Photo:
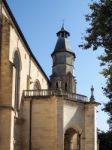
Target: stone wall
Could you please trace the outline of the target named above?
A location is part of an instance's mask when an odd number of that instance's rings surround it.
[[[40,82],[41,88],[42,89],[47,89],[48,87],[48,81],[44,74],[40,68],[40,67],[37,63],[32,56],[32,55],[29,49],[27,48],[30,46],[26,46],[26,44],[23,39],[24,35],[23,38],[18,31],[18,30],[14,22],[10,16],[10,15],[4,5],[3,6],[3,11],[2,9],[3,14],[9,23],[9,37],[8,36],[8,32],[5,33],[9,39],[9,44],[7,48],[7,52],[4,52],[5,56],[6,57],[6,54],[8,54],[7,59],[7,63],[11,63],[10,62],[13,64],[14,55],[15,51],[18,51],[20,58],[21,63],[20,80],[20,104],[21,102],[21,98],[23,91],[24,90],[29,89],[33,89],[35,81],[38,80]],[[13,86],[14,79],[14,75],[13,78],[12,82],[10,82]],[[12,87],[12,91],[14,91],[15,87]],[[12,96],[12,101],[14,100],[14,96]],[[2,57],[6,62],[6,58]],[[28,83],[28,76],[29,78],[29,86]],[[3,39],[4,41],[4,36]],[[12,78],[12,73],[11,76]],[[4,24],[3,25],[4,27]],[[14,68],[13,69],[14,71]]]
[[[27,147],[29,140],[29,125],[30,121],[29,120],[30,102],[32,101],[32,107],[31,132],[31,139],[32,149],[34,150],[38,149],[43,150],[56,150],[63,150],[64,148],[64,136],[67,130],[69,129],[73,129],[76,133],[78,139],[76,139],[76,136],[72,137],[75,139],[79,141],[80,139],[80,144],[78,141],[78,148],[80,145],[80,150],[88,150],[86,149],[92,150],[96,150],[96,136],[95,115],[95,104],[91,103],[82,103],[74,101],[69,100],[65,100],[63,96],[52,96],[50,97],[43,97],[33,99],[25,98],[23,108],[23,116],[25,120],[23,132],[24,137],[28,137],[25,140],[24,144],[25,146],[25,142]],[[25,147],[24,148],[24,150],[28,150]],[[74,141],[73,146],[75,142],[76,141]]]
[[[10,149],[10,139],[11,121],[11,113],[12,109],[11,106],[11,102],[12,94],[11,96],[12,90],[12,71],[11,66],[12,68],[11,62],[10,64],[8,60],[9,56],[9,52],[10,30],[10,26],[8,21],[5,16],[4,18],[3,16],[2,36],[1,55],[0,61],[1,59],[0,66],[1,64],[0,69],[0,148],[1,150]]]
[[[23,130],[24,134],[24,137],[29,137],[29,127],[28,123],[31,121],[31,143],[29,143],[29,139],[27,138],[22,140],[25,140],[24,145],[24,150],[27,150],[26,146],[31,144],[32,150],[61,150],[63,149],[59,147],[61,146],[62,148],[62,143],[60,144],[59,137],[63,141],[62,135],[63,137],[62,131],[63,131],[61,127],[62,127],[62,123],[60,122],[62,119],[58,111],[60,109],[61,105],[58,106],[58,101],[56,97],[54,96],[55,97],[50,97],[34,99],[30,100],[26,99],[24,100],[24,104],[23,115],[25,120],[24,127],[25,130]],[[31,105],[31,120],[30,119],[29,109],[29,105]],[[61,134],[61,137],[59,135],[57,134]],[[57,119],[60,118],[60,121]],[[61,108],[60,112],[62,110]]]
[[[86,104],[85,107],[85,150],[87,149],[90,150],[97,150],[97,135],[96,120],[96,103],[93,102],[93,103]]]
[[[65,100],[64,103],[64,133],[65,133],[67,129],[72,128],[76,130],[80,137],[80,149],[83,150],[97,150],[97,139],[96,122],[96,103],[92,102],[94,103],[89,102],[87,103],[74,102],[69,100]]]
[[[16,132],[18,134],[20,130],[19,126],[21,126],[20,120],[18,126],[18,120],[17,119],[19,114],[17,110],[16,111],[14,107],[15,101],[15,68],[13,60],[15,51],[17,51],[19,54],[21,62],[20,79],[20,93],[19,106],[21,106],[21,99],[23,92],[23,90],[29,89],[33,89],[35,81],[38,80],[40,83],[42,89],[47,89],[48,87],[48,80],[40,67],[29,50],[24,41],[22,36],[20,34],[17,29],[17,27],[11,17],[6,7],[3,5],[2,11],[3,15],[2,26],[2,32],[0,32],[1,36],[2,36],[1,41],[0,63],[0,149],[3,150],[13,150],[15,145],[14,143],[21,142],[17,140],[17,136],[15,136]],[[29,81],[28,79],[29,76]],[[20,136],[22,135],[17,135]]]
[[[81,150],[85,150],[84,148],[85,140],[84,142],[85,130],[85,107],[84,103],[77,102],[75,101],[65,100],[64,103],[64,121],[63,119],[64,123],[64,135],[68,129],[73,129],[78,133],[76,134],[81,135],[80,138],[80,146]],[[79,147],[79,143],[78,141],[78,145]]]

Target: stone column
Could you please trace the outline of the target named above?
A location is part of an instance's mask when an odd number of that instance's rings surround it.
[[[96,104],[98,103],[94,102],[89,102],[91,103],[87,103],[85,106],[85,150],[97,150],[97,135],[96,120]]]
[[[63,96],[57,96],[57,150],[63,150],[64,148],[64,140],[63,125]]]
[[[9,53],[10,35],[10,24],[8,19],[4,16],[3,15],[2,26],[2,33],[1,50],[0,69],[1,67],[0,72],[0,105],[0,149],[3,150],[10,150],[11,141],[12,142],[14,141],[10,139],[11,135],[11,113],[13,110],[11,103],[12,105],[12,66],[10,62],[9,61]]]

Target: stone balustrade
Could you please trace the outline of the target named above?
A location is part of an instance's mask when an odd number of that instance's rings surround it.
[[[24,90],[23,92],[23,96],[26,97],[40,97],[51,96],[55,95],[56,96],[63,96],[67,99],[73,100],[76,101],[88,102],[88,100],[87,96],[82,95],[73,93],[69,93],[61,91],[62,90]]]

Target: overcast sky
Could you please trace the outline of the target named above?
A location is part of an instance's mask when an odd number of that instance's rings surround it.
[[[51,75],[52,69],[52,64],[51,53],[53,52],[56,42],[57,39],[56,34],[60,29],[64,19],[65,28],[69,31],[71,35],[69,39],[71,43],[72,48],[76,55],[76,59],[74,63],[75,68],[74,75],[76,77],[77,83],[77,93],[86,95],[86,96],[90,97],[90,91],[91,85],[94,85],[95,91],[94,96],[95,94],[96,101],[100,102],[102,105],[98,107],[97,118],[97,127],[102,130],[107,130],[108,126],[106,122],[107,118],[107,117],[106,113],[102,112],[100,108],[103,108],[103,103],[107,102],[107,100],[103,94],[102,89],[102,87],[105,83],[105,79],[100,74],[102,68],[100,66],[100,61],[96,58],[99,56],[103,53],[103,50],[99,50],[95,52],[91,50],[83,50],[77,46],[82,42],[81,36],[82,38],[84,33],[85,35],[85,31],[88,24],[85,20],[85,16],[89,11],[88,3],[92,2],[90,1],[92,0],[7,0],[14,15],[27,41],[37,59],[48,77]]]

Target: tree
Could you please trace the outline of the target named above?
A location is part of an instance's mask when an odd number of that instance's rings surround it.
[[[84,37],[84,41],[82,45],[79,46],[83,48],[83,49],[87,49],[91,48],[94,50],[98,50],[98,48],[103,48],[104,51],[100,57],[99,55],[99,59],[101,60],[101,66],[103,66],[102,74],[106,79],[106,83],[105,87],[103,87],[104,94],[108,97],[110,101],[106,104],[103,110],[107,112],[108,113],[110,118],[109,118],[108,122],[110,126],[111,131],[112,129],[112,0],[100,0],[98,1],[92,1],[90,5],[89,6],[91,11],[90,14],[86,15],[86,21],[89,22],[89,26],[86,31],[86,36]]]
[[[104,132],[100,131],[102,132],[98,132],[99,144],[99,150],[112,150],[112,136],[111,132],[107,131],[109,132]]]

